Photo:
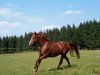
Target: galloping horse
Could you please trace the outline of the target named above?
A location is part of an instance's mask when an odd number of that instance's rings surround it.
[[[32,32],[32,36],[29,43],[29,46],[32,47],[34,43],[38,43],[40,47],[39,53],[39,57],[37,61],[36,62],[34,69],[35,72],[37,72],[39,66],[43,58],[44,59],[48,57],[55,57],[59,55],[61,55],[60,61],[58,66],[57,69],[59,69],[59,68],[62,63],[63,59],[65,59],[68,63],[69,66],[71,66],[68,58],[66,55],[70,49],[71,48],[69,44],[63,41],[59,42],[50,42],[43,34],[35,33],[37,32],[33,33]],[[75,48],[75,50],[78,60],[80,58],[80,54],[79,53],[78,48]]]

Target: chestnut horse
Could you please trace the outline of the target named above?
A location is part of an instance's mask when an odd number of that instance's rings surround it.
[[[69,66],[71,66],[68,58],[66,55],[70,49],[71,47],[71,45],[63,41],[59,42],[50,42],[43,34],[35,33],[37,32],[33,33],[32,32],[32,36],[29,43],[29,46],[32,47],[34,43],[38,43],[40,47],[39,53],[39,57],[36,62],[34,69],[35,72],[37,72],[39,66],[43,58],[44,59],[48,57],[55,57],[59,55],[61,55],[60,61],[58,66],[57,69],[59,69],[59,68],[62,63],[63,59],[65,59],[68,63]],[[76,51],[77,58],[80,58],[80,54],[79,53],[78,48],[75,48],[75,53]]]

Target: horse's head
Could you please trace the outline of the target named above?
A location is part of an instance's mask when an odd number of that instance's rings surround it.
[[[34,43],[37,43],[38,39],[36,31],[34,34],[33,32],[30,40],[29,43],[30,48]]]
[[[38,43],[42,45],[44,43],[48,41],[50,41],[45,37],[46,36],[41,33],[35,33],[37,32],[33,33],[32,32],[32,36],[29,43],[30,48],[34,43]]]

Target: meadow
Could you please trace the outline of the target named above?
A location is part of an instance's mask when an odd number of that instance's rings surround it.
[[[40,65],[39,69],[37,74],[40,75],[100,75],[100,50],[81,50],[80,53],[81,58],[78,61],[75,55],[75,57],[70,56],[68,52],[68,54],[67,57],[68,55],[71,65],[71,67],[69,67],[67,66],[67,62],[64,60],[62,65],[61,65],[59,70],[55,70],[55,69],[57,66],[59,62],[60,56],[54,58],[50,58],[44,59]],[[36,59],[37,61],[38,56],[38,52],[21,52],[23,53],[7,54],[0,54],[0,75],[31,75],[35,74],[33,72],[33,67],[35,64]]]

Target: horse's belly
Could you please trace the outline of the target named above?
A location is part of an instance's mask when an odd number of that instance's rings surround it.
[[[56,50],[58,51],[54,50],[51,50],[49,53],[49,57],[55,57],[61,54],[62,52],[59,50],[60,51]]]

